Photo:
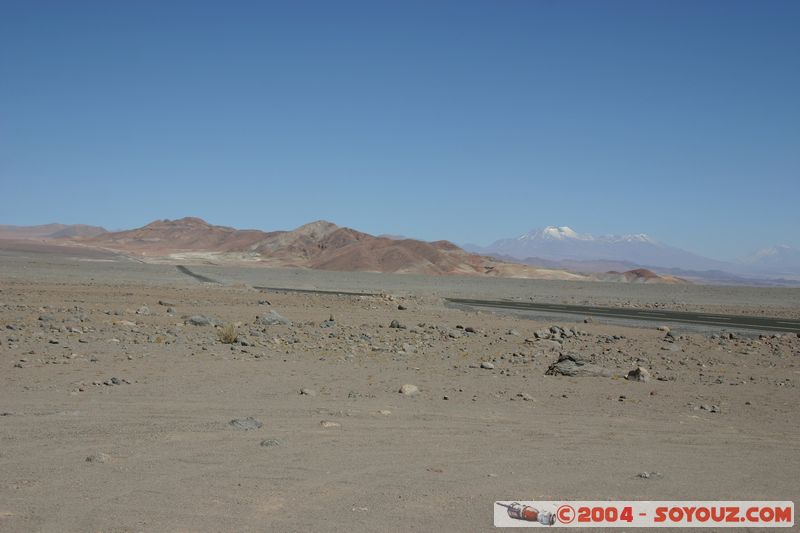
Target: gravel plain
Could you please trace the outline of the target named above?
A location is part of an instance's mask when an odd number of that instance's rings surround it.
[[[797,500],[800,495],[800,419],[798,415],[800,342],[797,336],[600,323],[571,318],[539,320],[445,307],[443,296],[500,298],[799,317],[800,293],[791,289],[639,285],[362,274],[189,265],[190,270],[220,283],[202,283],[169,265],[141,263],[113,256],[67,256],[16,249],[0,254],[0,531],[485,531],[491,528],[494,500],[566,499]],[[369,296],[274,292],[256,286],[376,293]]]

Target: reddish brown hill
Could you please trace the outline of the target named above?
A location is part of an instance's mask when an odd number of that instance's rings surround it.
[[[231,261],[241,260],[243,254],[272,266],[293,266],[328,270],[439,274],[462,274],[563,279],[585,279],[585,277],[556,270],[541,269],[508,263],[469,253],[447,241],[426,242],[410,239],[393,239],[374,236],[324,221],[310,223],[291,231],[264,232],[257,230],[239,230],[228,227],[212,225],[198,218],[187,217],[179,220],[160,220],[134,230],[110,233],[76,240],[84,245],[123,252],[151,258],[181,255],[181,260],[191,259],[191,254],[197,254],[206,260]]]
[[[266,233],[256,230],[238,230],[228,227],[211,225],[199,218],[187,217],[179,220],[159,220],[137,229],[103,234],[98,236],[81,240],[83,243],[145,256],[162,256],[177,252],[194,251],[205,251],[218,252],[241,251],[261,239]]]

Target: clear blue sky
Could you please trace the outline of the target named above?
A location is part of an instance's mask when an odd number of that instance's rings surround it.
[[[55,221],[129,228],[157,219],[194,215],[222,225],[286,230],[318,218],[366,231],[481,244],[552,223],[592,233],[645,232],[671,244],[718,258],[731,258],[769,244],[800,244],[800,1],[440,1],[200,2],[142,1],[0,1],[0,223],[35,224]]]

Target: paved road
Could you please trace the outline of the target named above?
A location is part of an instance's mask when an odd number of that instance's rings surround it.
[[[309,289],[287,288],[276,287],[254,286],[255,289],[273,292],[293,292],[298,293],[321,294],[347,296],[379,296],[378,293],[359,292],[347,291],[337,291],[331,290]]]
[[[800,320],[762,317],[727,315],[708,313],[685,312],[658,310],[648,310],[569,305],[533,303],[524,302],[447,298],[446,300],[454,304],[502,309],[516,311],[526,311],[552,313],[560,313],[587,316],[595,316],[633,320],[655,321],[664,323],[673,322],[720,327],[731,329],[747,329],[780,332],[800,333]]]
[[[208,283],[216,284],[220,284],[220,282],[214,279],[195,273],[185,266],[181,265],[177,265],[176,269],[182,273],[194,278],[201,282]]]

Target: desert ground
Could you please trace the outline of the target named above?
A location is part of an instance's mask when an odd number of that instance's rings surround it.
[[[800,500],[800,339],[797,335],[605,321],[573,316],[518,316],[452,308],[443,303],[444,296],[497,298],[715,312],[793,318],[800,316],[800,290],[627,284],[334,273],[308,270],[191,266],[191,270],[217,283],[202,282],[167,264],[146,264],[107,253],[63,254],[20,246],[0,252],[0,531],[490,531],[495,500],[577,499],[596,500]],[[568,354],[593,376],[547,375],[547,370]],[[364,296],[275,291],[281,288],[371,293]],[[629,371],[642,367],[650,378],[626,379]],[[575,370],[568,359],[553,372]]]

